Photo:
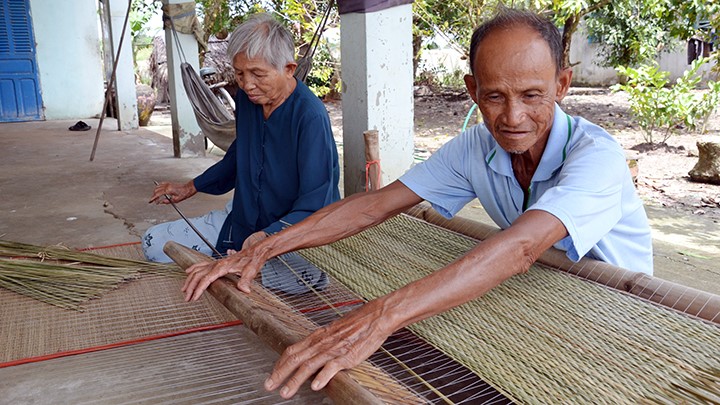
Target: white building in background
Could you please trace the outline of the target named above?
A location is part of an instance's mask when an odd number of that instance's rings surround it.
[[[98,115],[102,109],[104,100],[104,80],[97,0],[79,0],[68,2],[49,0],[0,0],[0,6],[3,28],[0,34],[0,62],[4,67],[0,72],[0,121],[14,121],[86,118]]]
[[[580,86],[607,86],[617,83],[617,74],[613,68],[599,66],[598,50],[600,45],[589,40],[582,25],[573,36],[571,45],[570,58],[571,63],[581,62],[573,67],[573,85]],[[670,72],[669,80],[673,81],[681,76],[689,67],[687,59],[687,43],[678,40],[671,50],[660,54],[658,60],[660,70]],[[709,72],[711,65],[707,64],[701,68],[701,72]]]
[[[112,59],[120,45],[120,38],[128,1],[118,0],[78,0],[68,1],[46,0],[0,0],[0,90],[0,122],[44,120],[66,120],[99,117],[104,110],[106,78],[112,70]],[[130,34],[128,29],[125,34],[116,73],[114,116],[118,118],[118,127],[123,130],[137,128],[137,111]],[[102,24],[101,17],[106,17],[106,23]]]
[[[36,44],[38,69],[46,120],[69,119],[97,116],[102,110],[104,102],[104,85],[103,60],[97,7],[93,7],[98,1],[87,0],[67,2],[31,0],[30,4]]]
[[[570,61],[577,64],[573,66],[573,86],[607,86],[617,83],[617,74],[613,68],[599,66],[598,50],[601,44],[591,42],[588,38],[586,33],[581,27],[573,36],[570,53]],[[468,61],[462,58],[462,53],[442,41],[437,41],[439,47],[435,49],[423,49],[421,56],[421,61],[418,68],[418,75],[423,69],[434,73],[451,74],[459,69],[464,73],[469,71]],[[673,50],[659,54],[658,62],[661,70],[669,72],[671,82],[680,77],[688,68],[686,43],[679,40]],[[709,64],[702,67],[701,72],[707,72],[712,68]]]

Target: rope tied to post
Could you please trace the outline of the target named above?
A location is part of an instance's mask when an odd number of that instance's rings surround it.
[[[365,190],[366,192],[378,189],[381,182],[381,173],[380,160],[373,160],[371,161],[366,161],[365,170]],[[376,173],[375,179],[371,185],[370,178],[370,169],[372,166],[376,166],[375,175]]]
[[[195,1],[173,4],[166,4],[162,6],[163,15],[162,17],[165,28],[170,29],[185,34],[193,34],[197,41],[204,50],[207,51],[207,44],[204,39],[204,34],[195,12]]]

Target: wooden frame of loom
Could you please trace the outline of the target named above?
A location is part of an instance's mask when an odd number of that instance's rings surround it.
[[[537,262],[594,282],[598,283],[678,311],[720,325],[720,296],[640,273],[634,272],[603,262],[586,258],[582,258],[578,263],[574,263],[567,258],[564,252],[555,248],[551,248],[541,255]],[[448,220],[439,214],[427,203],[421,203],[407,211],[407,214],[452,231],[480,240],[484,240],[500,231],[499,229],[473,220],[457,217]]]
[[[314,327],[310,321],[300,316],[294,315],[292,310],[258,285],[251,285],[252,294],[248,295],[236,289],[237,276],[227,276],[212,283],[208,290],[213,296],[242,321],[244,325],[255,333],[271,348],[280,354],[289,346],[301,340],[312,332]],[[381,398],[389,398],[402,391],[402,398],[413,398],[414,394],[381,371],[366,361],[352,370],[339,372],[323,390],[336,403],[365,405],[385,403]],[[171,241],[164,246],[164,252],[185,270],[193,264],[212,261],[212,258]],[[357,382],[364,380],[369,383],[367,375],[383,384],[374,384],[373,394]],[[298,333],[288,328],[290,324],[301,327],[303,333]],[[420,398],[411,400],[407,404],[424,402]],[[279,317],[278,308],[282,312],[284,320]]]
[[[715,295],[645,275],[632,272],[595,260],[583,259],[578,263],[571,262],[562,251],[551,249],[542,255],[538,262],[581,278],[589,280],[637,297],[716,324],[720,324],[720,296]],[[213,282],[208,291],[238,317],[269,346],[279,353],[311,332],[313,324],[300,316],[293,317],[292,322],[307,326],[301,334],[289,331],[277,317],[278,300],[260,286],[252,286],[253,294],[248,295],[238,291],[231,277]],[[378,403],[383,401],[374,389],[370,392],[356,381],[368,380],[367,375],[384,375],[382,371],[365,362],[357,368],[338,374],[324,390],[329,397],[339,403]],[[497,228],[463,218],[445,219],[430,208],[429,204],[423,203],[409,210],[406,214],[447,230],[479,240],[483,240],[498,232]],[[184,268],[194,263],[211,259],[196,252],[171,243],[166,248],[168,255]],[[405,398],[412,397],[412,393],[388,375],[382,378],[382,388],[387,388],[388,399],[393,391],[402,391]],[[293,313],[289,307],[284,313]],[[424,401],[418,397],[418,403]]]

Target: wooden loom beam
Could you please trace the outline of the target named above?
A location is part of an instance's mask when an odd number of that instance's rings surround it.
[[[661,305],[716,324],[720,324],[720,296],[640,273],[634,272],[603,262],[586,258],[582,258],[578,263],[574,263],[567,258],[565,252],[551,248],[541,255],[537,262],[636,296]],[[407,214],[423,220],[427,222],[478,240],[483,240],[499,232],[498,228],[465,218],[457,217],[449,220],[441,216],[426,203],[421,203],[407,211]]]
[[[293,309],[278,300],[268,292],[256,284],[251,285],[251,294],[245,294],[236,288],[237,276],[225,277],[214,281],[207,290],[210,293],[276,352],[281,353],[289,346],[299,341],[310,333],[316,327],[308,319],[295,314]],[[323,390],[332,400],[339,404],[382,404],[381,400],[355,380],[363,381],[369,384],[376,383],[381,391],[401,393],[404,398],[416,398],[405,401],[417,403],[418,397],[367,362],[364,362],[353,370],[339,372]],[[171,241],[164,246],[165,253],[184,269],[196,263],[212,261],[208,256]],[[281,321],[277,316],[278,308],[288,323]],[[298,333],[297,326],[305,330]],[[287,326],[292,323],[292,329]]]

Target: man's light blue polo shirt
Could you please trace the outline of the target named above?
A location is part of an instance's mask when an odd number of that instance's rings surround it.
[[[621,146],[603,129],[579,117],[570,117],[556,105],[553,124],[545,151],[531,182],[527,207],[523,207],[524,192],[514,176],[510,155],[500,147],[483,124],[472,127],[447,143],[425,162],[414,167],[401,177],[400,181],[422,198],[428,201],[444,216],[450,218],[477,196],[488,214],[501,229],[508,228],[525,210],[543,210],[557,217],[567,229],[569,236],[556,243],[555,247],[567,252],[567,257],[576,262],[585,256],[613,264],[634,271],[653,275],[652,242],[647,217],[641,201],[637,195]]]

